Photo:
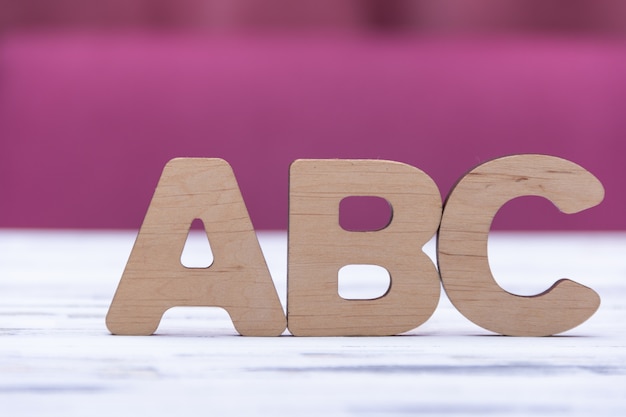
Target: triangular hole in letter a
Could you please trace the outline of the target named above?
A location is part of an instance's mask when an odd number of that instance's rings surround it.
[[[192,223],[186,240],[183,249],[180,260],[183,266],[189,268],[207,268],[211,266],[214,260],[213,253],[206,232],[204,225],[201,219],[195,218]]]

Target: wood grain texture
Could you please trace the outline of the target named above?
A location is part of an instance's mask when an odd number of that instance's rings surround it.
[[[287,313],[289,331],[296,336],[375,336],[392,335],[408,331],[418,326],[428,319],[436,308],[440,294],[440,284],[435,266],[422,250],[423,246],[436,232],[441,216],[441,198],[437,187],[431,178],[417,168],[397,162],[373,160],[297,160],[290,167],[290,186]],[[342,199],[349,196],[374,196],[386,199],[392,207],[393,216],[389,225],[382,230],[362,232],[346,231],[339,226],[339,206]],[[347,300],[340,297],[338,291],[338,271],[345,265],[370,264],[384,267],[389,272],[391,284],[387,293],[378,298],[367,300]]]
[[[566,279],[559,280],[543,293],[533,296],[520,296],[509,293],[498,285],[491,272],[488,259],[488,235],[492,221],[498,210],[511,199],[522,196],[540,196],[552,201],[563,213],[575,213],[599,204],[605,195],[601,182],[582,167],[564,159],[542,155],[514,155],[493,160],[479,166],[463,177],[451,192],[445,204],[438,239],[438,264],[441,277],[446,293],[456,308],[467,318],[479,326],[499,334],[517,336],[544,336],[560,333],[579,325],[593,315],[600,303],[600,297],[591,289]]]
[[[624,300],[626,296],[626,231],[571,233],[490,232],[490,244],[496,248],[493,267],[514,288],[528,288],[526,277],[556,269],[591,285],[602,295],[602,307],[591,319],[559,338],[487,337],[490,333],[463,318],[443,296],[434,315],[424,324],[402,337],[309,338],[305,337],[237,337],[229,316],[216,308],[173,308],[165,314],[155,337],[112,337],[104,326],[104,318],[138,232],[127,230],[68,230],[0,229],[0,401],[4,417],[108,417],[146,414],[151,417],[198,416],[258,417],[277,416],[312,417],[342,417],[475,416],[624,417],[626,413],[626,341]],[[258,231],[258,238],[280,296],[286,294],[287,232]],[[533,262],[522,262],[519,253],[534,253]],[[434,241],[424,248],[432,258],[435,254]]]
[[[286,329],[286,319],[232,170],[227,162],[219,159],[180,158],[170,161],[165,167],[106,318],[107,327],[113,334],[136,335],[148,335],[154,333],[165,311],[174,306],[215,306],[224,308],[229,314],[237,331],[242,335],[259,336],[278,336]],[[213,264],[208,268],[185,268],[180,260],[191,222],[197,218],[203,220],[214,258]]]

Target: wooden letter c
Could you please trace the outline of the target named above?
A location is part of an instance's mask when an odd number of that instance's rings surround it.
[[[445,204],[438,237],[437,253],[440,275],[445,290],[452,303],[466,318],[486,329],[503,335],[522,336],[544,336],[563,332],[579,325],[595,313],[600,303],[600,297],[593,290],[567,279],[560,280],[543,293],[533,296],[519,296],[507,292],[497,284],[491,273],[488,261],[487,242],[490,226],[497,211],[507,202],[516,197],[532,195],[546,198],[555,204],[563,213],[575,213],[599,204],[604,198],[604,189],[599,180],[582,167],[561,158],[541,155],[514,155],[493,160],[479,166],[463,177],[451,192]]]

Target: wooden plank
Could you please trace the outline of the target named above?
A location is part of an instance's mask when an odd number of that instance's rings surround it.
[[[0,401],[4,413],[13,416],[97,417],[140,413],[155,417],[179,414],[187,416],[216,415],[245,416],[287,415],[344,417],[358,414],[372,416],[407,415],[550,415],[622,417],[626,412],[626,344],[624,300],[626,296],[626,233],[491,233],[490,261],[503,286],[524,293],[560,272],[596,289],[604,303],[591,319],[560,337],[536,338],[498,337],[463,318],[443,294],[434,316],[417,329],[399,337],[285,337],[255,338],[239,337],[227,313],[214,307],[176,307],[166,312],[154,337],[112,337],[105,327],[104,318],[136,236],[136,231],[48,231],[0,229]],[[286,291],[287,255],[287,232],[259,232],[259,240],[283,304]],[[434,242],[425,247],[430,258],[435,259]]]

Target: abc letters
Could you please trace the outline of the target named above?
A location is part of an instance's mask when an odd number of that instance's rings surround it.
[[[425,322],[434,313],[440,294],[441,284],[455,307],[469,320],[486,329],[502,335],[541,336],[564,332],[582,323],[597,311],[601,298],[591,289],[567,279],[558,280],[546,292],[533,296],[520,296],[506,292],[497,284],[490,271],[487,256],[487,240],[491,222],[502,205],[516,197],[531,195],[547,198],[565,213],[575,213],[601,203],[605,192],[599,180],[582,167],[564,159],[543,155],[515,155],[488,161],[469,172],[456,184],[443,206],[438,187],[427,174],[413,166],[392,161],[370,160],[297,160],[290,166],[287,315],[285,316],[256,237],[232,169],[225,160],[210,158],[180,158],[170,161],[164,169],[109,310],[106,323],[111,333],[125,335],[149,335],[155,332],[165,311],[176,306],[217,306],[227,310],[238,333],[249,336],[278,336],[287,328],[294,336],[385,336],[410,331]],[[374,196],[386,199],[392,209],[392,221],[382,230],[362,232],[346,231],[339,226],[339,202],[349,196]],[[338,270],[350,264],[372,264],[387,268],[392,284],[382,297],[364,300],[345,300],[338,295]],[[193,219],[203,220],[215,260],[209,268],[185,268],[179,259]],[[424,244],[437,233],[437,268],[421,250]]]

